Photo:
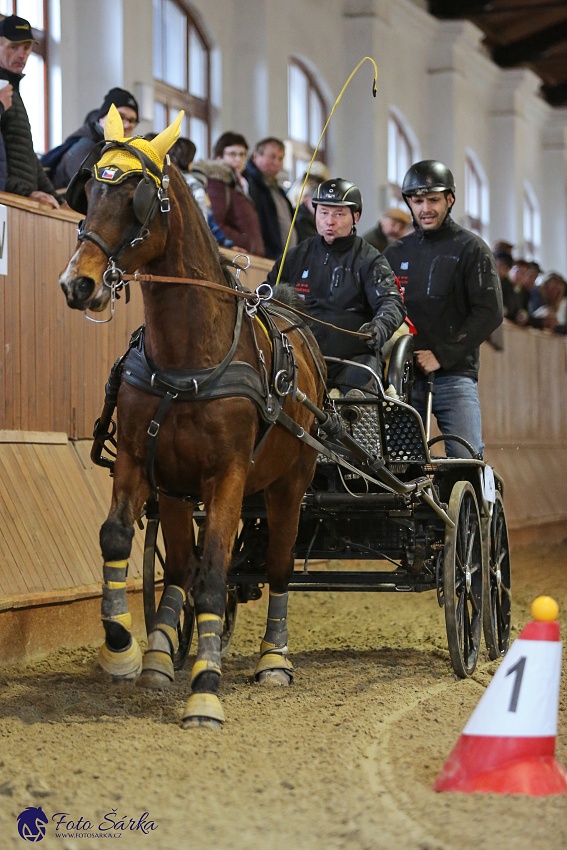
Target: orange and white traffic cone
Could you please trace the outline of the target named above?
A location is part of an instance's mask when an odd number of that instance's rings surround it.
[[[468,722],[433,786],[436,791],[482,792],[539,796],[567,793],[567,773],[555,760],[561,665],[561,647],[557,603],[549,597],[538,597],[531,605],[533,621],[527,624],[510,648]]]

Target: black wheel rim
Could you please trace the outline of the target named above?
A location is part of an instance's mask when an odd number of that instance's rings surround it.
[[[511,568],[507,525],[501,493],[497,492],[490,521],[487,545],[487,561],[488,583],[484,614],[484,631],[485,639],[490,659],[494,660],[504,655],[508,649],[510,638],[511,614]]]
[[[470,483],[461,481],[456,484],[452,491],[448,514],[455,523],[455,528],[446,530],[443,571],[444,601],[448,643],[452,666],[458,676],[464,678],[471,675],[477,664],[481,636],[483,589],[483,565],[482,538],[479,511],[473,487]]]

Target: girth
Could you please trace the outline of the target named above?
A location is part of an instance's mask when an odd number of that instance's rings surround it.
[[[156,372],[147,359],[143,346],[144,333],[142,329],[139,339],[139,345],[129,350],[123,365],[122,380],[141,390],[157,397],[163,397],[170,391],[178,401],[200,401],[239,396],[248,398],[256,404],[262,418],[271,419],[272,417],[261,378],[255,367],[243,361],[232,361],[213,381],[209,380],[216,367],[186,371],[166,371]]]

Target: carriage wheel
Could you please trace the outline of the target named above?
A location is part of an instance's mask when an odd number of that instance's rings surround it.
[[[474,670],[477,662],[481,636],[483,584],[483,550],[479,510],[474,489],[468,481],[458,481],[453,487],[449,501],[448,514],[455,523],[455,528],[446,528],[444,549],[443,578],[445,618],[450,657],[454,671],[461,679],[470,676]]]
[[[153,625],[156,613],[155,596],[155,579],[156,557],[163,569],[165,566],[165,558],[158,544],[159,518],[155,516],[147,515],[143,560],[143,589],[144,615],[147,635],[149,634]],[[194,610],[189,597],[186,597],[177,629],[179,645],[173,656],[174,669],[179,670],[184,667],[192,640],[195,622]]]
[[[497,491],[492,513],[488,523],[488,528],[486,536],[487,564],[484,593],[483,620],[484,636],[490,660],[494,660],[504,655],[509,647],[511,618],[511,572],[508,533],[503,502],[501,494]]]

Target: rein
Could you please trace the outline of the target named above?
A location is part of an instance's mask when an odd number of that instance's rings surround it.
[[[191,278],[168,276],[157,276],[149,274],[142,275],[137,272],[133,274],[120,274],[121,280],[126,283],[135,282],[149,282],[172,283],[194,285],[222,291],[243,299],[254,302],[254,307],[264,300],[285,308],[294,314],[307,320],[333,329],[349,335],[364,339],[371,338],[370,334],[362,333],[345,329],[324,321],[287,304],[283,303],[272,297],[272,288],[267,284],[261,284],[255,293],[244,291],[206,280]],[[268,289],[267,294],[263,296],[260,292],[264,287]]]

